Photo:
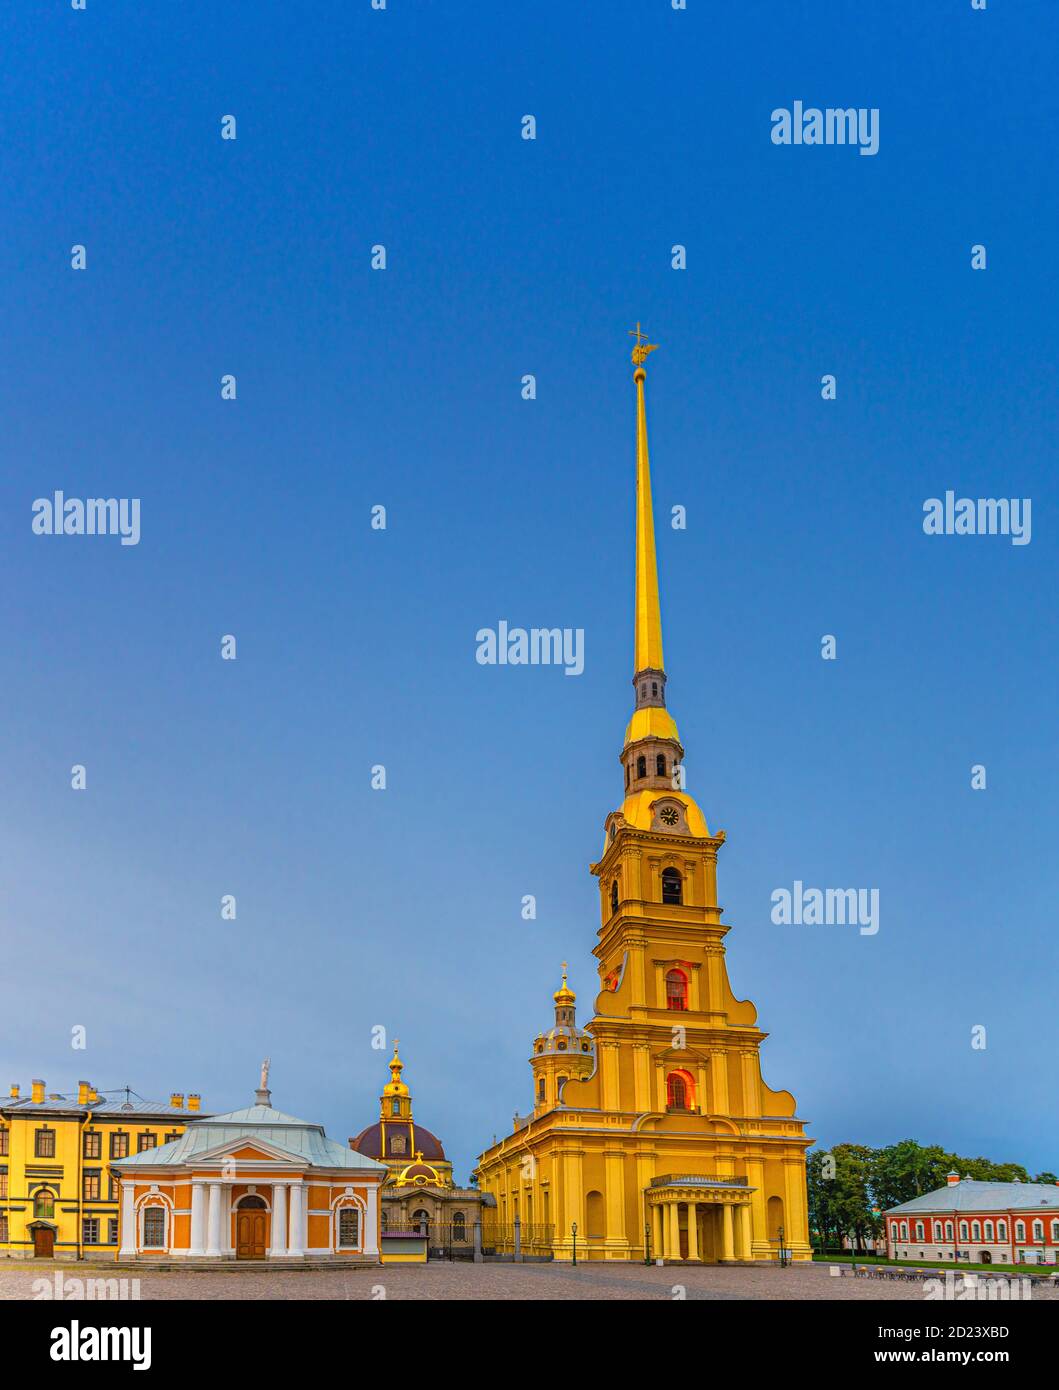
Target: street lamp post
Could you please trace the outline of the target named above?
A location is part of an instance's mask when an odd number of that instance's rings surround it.
[[[651,1229],[649,1223],[644,1226],[645,1234],[645,1265],[650,1265],[651,1261],[650,1250],[650,1245]]]
[[[576,1245],[577,1225],[575,1221],[571,1226],[572,1236],[572,1263],[575,1267],[577,1262],[576,1255]]]

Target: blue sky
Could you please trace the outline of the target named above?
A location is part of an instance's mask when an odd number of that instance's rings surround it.
[[[441,1135],[459,1172],[530,1103],[529,1049],[568,958],[583,1022],[594,998],[597,895],[588,867],[622,791],[617,756],[631,700],[633,405],[626,332],[639,318],[663,347],[650,361],[649,412],[657,516],[687,507],[687,531],[658,530],[670,702],[687,748],[689,788],[728,838],[719,867],[732,987],[758,1004],[766,1081],[791,1090],[819,1142],[920,1140],[1055,1169],[1056,487],[1056,14],[1054,5],[723,4],[439,5],[148,5],[90,2],[7,8],[0,172],[9,197],[0,254],[4,716],[0,726],[4,1018],[0,1050],[11,1080],[200,1091],[215,1111],[247,1102],[262,1055],[273,1056],[273,1100],[343,1138],[373,1120],[386,1071],[371,1028],[400,1036],[420,1120]],[[474,634],[499,621],[585,628],[586,672],[476,665]],[[31,534],[31,504],[54,493],[141,498],[141,542]],[[958,495],[1032,498],[1033,539],[923,536],[922,501],[952,488]],[[879,108],[880,151],[772,145],[770,114],[793,103]],[[881,931],[772,925],[770,894],[794,883],[880,889]],[[838,660],[820,660],[822,634],[837,635]],[[238,661],[219,659],[224,633],[238,637]],[[988,270],[970,270],[972,244],[987,246]],[[70,790],[72,764],[87,766],[87,791]],[[238,400],[220,400],[223,374],[237,375]],[[987,790],[969,789],[973,763],[987,766]],[[389,508],[384,534],[368,525],[375,503]],[[386,764],[388,790],[370,790],[374,763]],[[370,270],[373,244],[386,244],[388,269]],[[237,921],[219,917],[224,893],[237,895]]]

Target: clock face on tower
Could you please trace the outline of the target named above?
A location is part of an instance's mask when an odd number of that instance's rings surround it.
[[[673,807],[669,806],[662,809],[660,813],[660,820],[666,825],[671,827],[677,825],[679,818],[679,812]]]

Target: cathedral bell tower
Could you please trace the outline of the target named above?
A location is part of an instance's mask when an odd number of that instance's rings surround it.
[[[576,995],[567,984],[567,965],[563,962],[561,987],[553,994],[555,1021],[554,1027],[536,1037],[531,1062],[534,1087],[534,1116],[540,1115],[561,1104],[562,1091],[569,1078],[579,1079],[591,1073],[595,1060],[591,1036],[587,1031],[576,1027]]]
[[[655,546],[645,393],[647,356],[655,350],[637,327],[632,355],[636,429],[635,572],[633,707],[620,753],[624,786],[620,807],[605,816],[603,854],[590,868],[598,883],[600,918],[594,948],[601,983],[586,1030],[575,1027],[573,993],[564,982],[555,995],[556,1026],[533,1043],[534,1109],[531,1119],[517,1118],[511,1134],[482,1153],[478,1169],[483,1190],[495,1199],[500,1224],[524,1217],[540,1246],[555,1258],[577,1258],[724,1263],[811,1258],[807,1218],[804,1126],[789,1092],[770,1089],[762,1078],[759,1050],[764,1038],[753,1003],[735,997],[727,975],[724,940],[728,931],[717,898],[717,857],[726,833],[712,830],[686,786],[683,745],[668,703]]]

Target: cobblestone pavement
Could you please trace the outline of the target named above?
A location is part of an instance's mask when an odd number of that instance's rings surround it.
[[[357,1270],[303,1270],[227,1272],[201,1271],[144,1271],[140,1277],[141,1299],[301,1300],[370,1299],[458,1300],[669,1300],[680,1297],[705,1300],[774,1300],[778,1299],[922,1301],[926,1294],[922,1284],[831,1275],[829,1266],[813,1265],[787,1268],[694,1266],[648,1267],[637,1264],[499,1264],[464,1265],[433,1262],[425,1266],[391,1266]],[[45,1277],[51,1283],[56,1268],[67,1278],[116,1277],[103,1266],[31,1263],[15,1265],[0,1265],[0,1300],[35,1298],[33,1280]],[[1059,1291],[1033,1288],[1033,1300],[1059,1301]],[[121,1277],[135,1278],[126,1268]]]

